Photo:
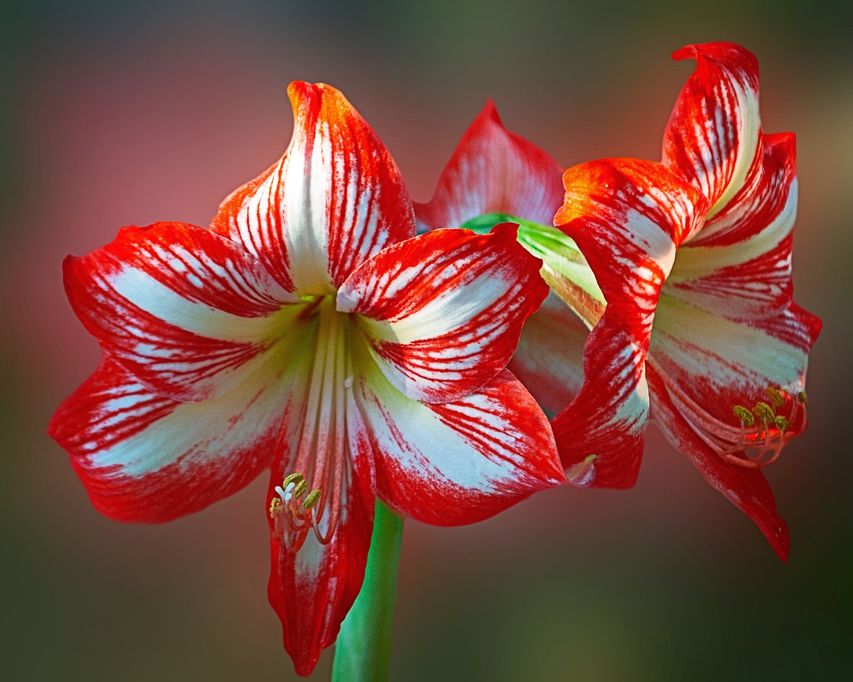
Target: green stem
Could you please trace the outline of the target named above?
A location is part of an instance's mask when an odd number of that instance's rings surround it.
[[[378,499],[376,499],[374,525],[363,585],[350,611],[342,624],[335,647],[332,677],[333,682],[381,682],[388,679],[394,604],[396,597],[397,573],[404,520]]]

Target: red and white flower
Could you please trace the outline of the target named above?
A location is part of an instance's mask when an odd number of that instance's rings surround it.
[[[783,446],[806,427],[805,377],[809,352],[819,332],[821,321],[792,302],[791,249],[797,199],[794,135],[762,133],[758,105],[758,65],[753,55],[737,45],[719,43],[684,47],[673,56],[697,59],[697,68],[680,93],[665,133],[663,163],[607,158],[571,168],[565,174],[566,201],[553,222],[577,242],[589,262],[606,301],[592,334],[618,339],[610,356],[585,359],[585,391],[607,382],[618,384],[624,397],[615,416],[581,414],[571,406],[554,421],[555,434],[568,470],[590,485],[617,487],[633,486],[640,465],[643,431],[649,411],[672,443],[690,459],[706,480],[755,521],[781,558],[788,556],[789,536],[761,468],[777,458]],[[601,456],[599,442],[619,433],[625,447]]]
[[[805,380],[808,353],[820,329],[820,320],[792,303],[791,244],[797,198],[794,135],[762,133],[758,111],[758,69],[754,56],[731,43],[688,46],[674,56],[696,58],[699,65],[679,96],[665,135],[663,163],[609,158],[566,170],[564,203],[553,221],[562,232],[547,229],[542,212],[530,208],[543,193],[552,196],[552,162],[543,161],[543,152],[493,126],[473,125],[444,172],[434,199],[426,207],[417,206],[420,221],[430,227],[441,227],[431,216],[452,216],[460,223],[487,230],[497,219],[520,222],[519,240],[543,261],[542,273],[554,293],[526,325],[512,368],[547,410],[560,413],[553,424],[569,479],[578,485],[628,488],[635,483],[641,460],[645,427],[651,415],[674,445],[687,455],[709,483],[750,516],[782,557],[788,554],[789,538],[761,468],[777,458],[783,445],[806,427]],[[525,198],[514,193],[530,191],[512,178],[533,167],[528,177],[539,178],[540,188]],[[502,202],[482,203],[470,210],[460,196],[502,197]],[[517,171],[473,172],[491,159]],[[453,177],[453,193],[443,189]],[[554,294],[567,305],[554,304]]]
[[[446,229],[416,237],[411,203],[396,166],[378,137],[341,94],[329,86],[294,83],[289,89],[296,125],[288,151],[271,168],[224,200],[210,230],[173,222],[123,229],[112,243],[82,258],[67,258],[64,269],[67,294],[78,317],[104,348],[103,365],[57,410],[50,432],[68,452],[96,507],[117,520],[158,522],[194,512],[240,489],[267,467],[272,471],[267,500],[272,547],[269,597],[284,626],[284,643],[301,675],[311,672],[323,648],[331,644],[362,583],[376,495],[401,513],[435,524],[463,524],[488,517],[536,491],[565,481],[545,415],[519,381],[504,369],[516,346],[524,320],[548,293],[538,274],[540,263],[517,244],[514,226],[502,226],[488,235]]]

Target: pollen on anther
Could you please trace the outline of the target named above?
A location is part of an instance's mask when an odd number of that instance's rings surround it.
[[[281,486],[285,488],[291,483],[296,484],[304,480],[304,476],[301,473],[295,472],[286,476],[283,480]]]
[[[302,505],[305,510],[308,510],[315,506],[319,499],[321,492],[318,488],[310,492],[306,497]]]
[[[767,403],[759,400],[752,409],[752,413],[760,420],[763,422],[772,422],[775,418],[775,410]]]
[[[769,387],[765,389],[765,393],[774,407],[778,409],[784,405],[786,400],[786,394],[781,388]]]
[[[778,386],[773,386],[763,389],[767,400],[758,400],[750,410],[743,405],[734,405],[731,410],[740,423],[740,433],[729,442],[721,444],[721,456],[730,463],[749,468],[761,468],[776,461],[787,443],[796,433],[791,431],[792,426],[797,430],[801,429],[805,419],[805,399],[802,393],[796,394]]]
[[[741,405],[735,405],[733,408],[733,413],[741,422],[743,426],[748,427],[754,426],[755,418],[751,411]]]

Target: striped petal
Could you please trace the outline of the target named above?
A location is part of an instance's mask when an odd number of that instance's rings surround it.
[[[255,258],[230,241],[201,228],[179,223],[158,223],[146,228],[123,228],[113,242],[81,258],[68,257],[64,264],[65,289],[74,310],[87,329],[96,337],[106,353],[159,394],[179,400],[205,400],[223,395],[242,382],[261,365],[290,314],[286,305],[296,299],[277,284]]]
[[[784,443],[805,428],[805,410],[794,397],[804,390],[808,354],[819,332],[821,321],[793,304],[791,272],[792,233],[797,205],[795,137],[789,133],[767,135],[761,132],[758,108],[758,68],[753,55],[736,46],[718,44],[688,47],[681,54],[697,58],[697,70],[685,86],[673,113],[664,143],[664,162],[690,179],[713,203],[703,227],[683,243],[658,305],[651,357],[672,402],[711,449],[727,459],[743,448],[757,453],[758,461],[771,445],[776,456]],[[784,428],[751,428],[750,408],[765,409],[769,396],[780,389],[789,397],[774,394]],[[688,158],[708,172],[692,173]],[[753,437],[763,442],[757,449],[746,445]]]
[[[384,250],[353,273],[338,292],[338,311],[359,314],[359,324],[369,340],[372,353],[388,380],[410,398],[432,402],[446,402],[466,396],[492,379],[506,366],[516,348],[524,321],[539,306],[549,290],[538,274],[542,262],[527,253],[515,240],[516,225],[503,225],[486,235],[476,235],[467,230],[447,229],[433,231]]]
[[[669,400],[676,405],[695,431],[719,456],[740,452],[745,438],[734,408],[740,406],[750,409],[760,402],[770,403],[767,390],[781,389],[794,398],[804,391],[809,352],[820,330],[819,319],[794,305],[774,317],[757,320],[734,320],[706,311],[664,295],[658,307],[651,345],[650,360],[669,391]],[[805,406],[779,405],[780,413],[788,422],[785,428],[785,439],[795,436],[805,428]]]
[[[291,656],[298,674],[307,675],[312,672],[323,650],[336,640],[340,625],[351,607],[362,585],[372,531],[375,491],[372,444],[352,391],[347,391],[345,437],[338,459],[342,467],[343,484],[339,519],[328,543],[321,543],[312,531],[307,534],[303,544],[295,552],[284,545],[271,520],[271,570],[268,588],[269,600],[282,622],[284,646]],[[289,470],[287,461],[281,460],[273,470],[268,499],[275,496],[274,488]],[[329,515],[325,514],[318,524],[321,533],[328,534]]]
[[[466,131],[441,175],[432,199],[428,203],[415,205],[419,231],[444,227],[455,227],[481,215],[497,213],[523,218],[535,222],[549,224],[562,199],[561,168],[547,153],[504,127],[494,104],[490,101]]]
[[[269,465],[279,446],[284,416],[300,397],[299,371],[286,372],[283,358],[272,358],[242,384],[224,396],[196,403],[182,403],[155,393],[116,362],[106,359],[95,373],[59,407],[49,426],[50,435],[70,454],[72,464],[85,485],[95,507],[108,516],[123,521],[163,522],[199,510],[238,491]]]
[[[358,383],[359,399],[375,445],[378,495],[401,513],[433,525],[456,525],[476,522],[495,514],[537,491],[560,484],[565,480],[546,417],[525,388],[508,371],[504,371],[485,387],[459,400],[441,404],[425,404],[405,397],[378,372],[374,371]]]
[[[554,415],[561,411],[575,398],[583,382],[583,347],[589,335],[588,327],[555,295],[551,293],[545,300],[541,308],[527,319],[518,347],[508,366],[509,370],[516,375],[546,412]]]
[[[340,92],[328,85],[293,82],[288,89],[295,117],[293,137],[283,157],[259,177],[234,192],[224,201],[212,223],[213,229],[243,244],[248,251],[258,257],[283,287],[301,294],[331,294],[356,266],[386,246],[414,235],[414,219],[411,203],[399,172],[387,149],[372,129]]]
[[[700,226],[704,201],[695,190],[661,164],[630,159],[608,159],[586,163],[565,171],[566,198],[553,223],[576,241],[587,260],[607,304],[600,320],[585,320],[595,325],[584,351],[584,383],[576,399],[553,422],[556,440],[570,479],[575,484],[608,487],[631,487],[635,482],[641,460],[644,430],[649,408],[648,389],[645,377],[645,361],[661,288],[672,267],[678,245]]]
[[[790,545],[790,540],[787,526],[777,511],[774,495],[763,474],[758,469],[750,469],[727,462],[694,430],[689,416],[685,416],[681,408],[672,401],[666,384],[654,368],[649,368],[648,377],[651,393],[654,418],[672,445],[687,457],[710,485],[717,490],[742,511],[757,525],[780,558],[787,559]]]
[[[674,107],[664,135],[663,158],[665,164],[688,179],[707,198],[710,217],[723,209],[744,184],[758,152],[760,136],[760,118],[758,104],[758,63],[754,56],[742,47],[729,43],[711,43],[685,46],[673,54],[674,59],[694,58],[697,62],[696,70],[683,87]]]
[[[733,317],[765,317],[775,315],[789,306],[792,300],[791,264],[792,234],[796,215],[797,197],[795,140],[792,134],[763,135],[760,163],[755,163],[746,183],[724,209],[707,221],[703,229],[682,247],[667,286],[667,293],[684,301]]]

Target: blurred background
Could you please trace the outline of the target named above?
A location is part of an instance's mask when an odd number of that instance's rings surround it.
[[[691,5],[681,2],[620,3],[565,0],[308,3],[272,2],[7,2],[0,4],[0,226],[2,230],[2,466],[0,503],[3,678],[13,680],[292,680],[292,665],[281,647],[279,623],[266,602],[268,555],[264,480],[198,515],[158,527],[121,525],[94,512],[63,453],[44,433],[53,408],[96,367],[99,351],[70,312],[61,287],[60,262],[65,253],[82,254],[110,240],[119,226],[171,219],[206,225],[221,198],[276,159],[290,139],[291,117],[284,89],[290,79],[325,80],[343,89],[391,148],[417,200],[426,200],[461,133],[489,97],[495,100],[508,126],[549,150],[564,166],[609,154],[658,158],[663,123],[693,63],[672,63],[668,54],[684,43],[731,39],[755,51],[761,63],[764,129],[797,132],[801,194],[795,254],[797,301],[825,319],[810,371],[810,428],[768,472],[793,537],[790,563],[780,563],[751,523],[704,483],[688,462],[652,433],[638,486],[628,492],[557,490],[542,494],[497,518],[471,528],[440,529],[409,522],[405,531],[392,666],[393,680],[659,680],[853,679],[853,455],[846,431],[851,425],[851,360],[853,92],[850,3],[726,0]],[[331,651],[319,664],[315,679],[328,679]]]

